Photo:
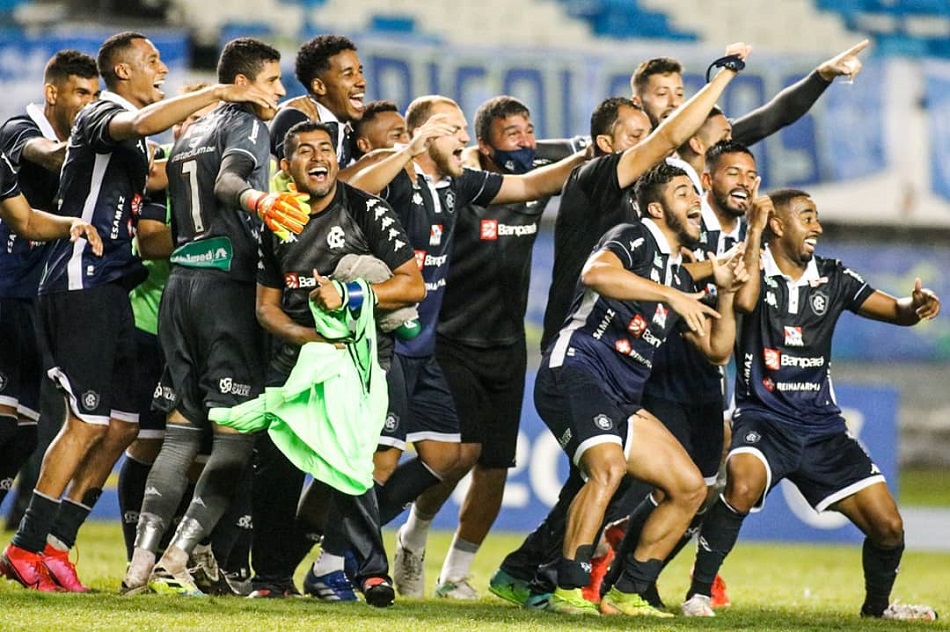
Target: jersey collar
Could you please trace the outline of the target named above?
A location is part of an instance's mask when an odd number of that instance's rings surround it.
[[[312,101],[316,107],[320,122],[325,123],[336,123],[339,130],[337,134],[337,154],[339,157],[342,153],[346,135],[343,128],[351,128],[350,123],[343,123],[327,108],[311,97]]]
[[[31,102],[26,108],[27,114],[39,128],[44,137],[50,140],[59,141],[51,124],[40,106]]]
[[[103,100],[110,101],[119,105],[132,112],[138,111],[140,109],[123,97],[113,92],[105,90],[100,93],[100,99]]]
[[[762,257],[765,275],[769,277],[781,277],[785,279],[793,285],[798,286],[807,285],[813,281],[817,281],[820,277],[817,268],[816,262],[814,258],[807,263],[805,271],[797,281],[793,281],[789,276],[784,274],[778,267],[770,250],[767,245],[763,248]]]
[[[641,220],[643,224],[649,230],[655,241],[659,250],[663,254],[668,255],[668,266],[679,266],[682,262],[682,254],[679,252],[673,254],[665,235],[660,230],[653,220],[649,218],[645,218]]]

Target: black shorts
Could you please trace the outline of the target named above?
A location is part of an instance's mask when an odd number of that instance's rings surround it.
[[[736,454],[748,453],[760,459],[766,468],[768,478],[767,491],[773,488],[785,477],[796,486],[810,505],[817,511],[821,511],[871,485],[884,481],[883,475],[857,440],[845,432],[817,437],[803,436],[787,425],[756,412],[743,411],[741,415],[733,418],[732,443],[728,458]],[[764,503],[764,496],[751,511],[760,511]]]
[[[167,413],[177,410],[194,425],[205,428],[209,409],[213,407],[232,407],[255,397],[263,390],[266,357],[264,347],[264,334],[255,317],[255,284],[234,282],[226,274],[175,267],[170,275],[160,304],[158,337],[167,362],[159,386],[155,390],[155,408]]]
[[[434,356],[415,358],[394,354],[391,368],[387,374],[389,398],[389,410],[378,444],[405,450],[406,444],[427,440],[454,443],[460,442],[459,424],[454,401],[448,387],[445,377]]]
[[[457,406],[462,443],[481,443],[480,465],[490,468],[514,468],[519,426],[525,388],[526,348],[524,341],[505,347],[479,348],[460,344],[439,336],[436,348],[436,356]]]
[[[36,321],[36,305],[33,299],[0,298],[0,405],[9,406],[15,408],[19,417],[35,423],[39,416],[39,392],[42,375],[42,360],[37,342]]]
[[[109,283],[91,288],[43,295],[38,298],[41,329],[45,346],[49,351],[53,364],[48,374],[67,398],[73,414],[83,422],[108,426],[110,418],[137,423],[138,417],[131,387],[135,364],[134,321],[127,289],[118,283]]]
[[[724,443],[723,412],[721,403],[689,406],[665,399],[653,397],[645,394],[643,400],[643,407],[659,419],[684,448],[703,476],[708,487],[715,484],[722,458]]]
[[[539,369],[535,383],[534,400],[538,413],[574,465],[580,467],[581,458],[587,449],[601,443],[617,443],[628,457],[632,442],[633,427],[629,422],[630,416],[642,407],[638,405],[632,405],[624,409],[617,405],[605,394],[596,378],[588,372],[573,366],[549,367],[546,362]]]
[[[136,361],[132,387],[137,410],[139,414],[139,430],[138,439],[154,439],[163,438],[165,433],[165,413],[153,407],[153,400],[158,387],[164,366],[164,359],[157,336],[137,328],[134,334],[136,349]]]

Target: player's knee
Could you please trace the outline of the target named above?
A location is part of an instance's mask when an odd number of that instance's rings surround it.
[[[898,512],[894,511],[875,521],[873,525],[872,539],[878,546],[885,547],[894,547],[900,545],[904,540],[904,530],[902,518]]]
[[[425,450],[420,452],[420,457],[425,464],[438,475],[443,478],[450,476],[458,466],[460,461],[460,451],[459,444],[454,443],[432,442],[432,446]]]
[[[612,494],[619,486],[627,470],[626,464],[622,457],[616,458],[611,456],[587,464],[588,482],[603,488]]]

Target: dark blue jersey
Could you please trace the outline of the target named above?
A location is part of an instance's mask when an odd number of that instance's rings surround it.
[[[235,153],[251,159],[254,166],[246,181],[254,190],[267,191],[269,187],[270,152],[268,128],[245,104],[229,103],[220,106],[191,125],[175,144],[168,159],[167,169],[172,216],[172,231],[177,249],[193,243],[172,256],[172,264],[201,268],[202,258],[225,249],[219,265],[234,281],[255,282],[258,257],[257,244],[261,223],[256,215],[221,201],[215,194],[215,184],[225,158]]]
[[[623,154],[619,153],[597,158],[575,168],[571,173],[564,187],[555,226],[554,241],[554,267],[543,322],[544,327],[540,348],[545,349],[562,328],[569,313],[578,278],[585,262],[604,233],[622,223],[639,221],[632,188],[621,189],[617,175],[617,166]]]
[[[644,390],[655,398],[698,406],[723,401],[723,375],[720,367],[713,364],[695,347],[677,335],[671,335],[655,355],[653,371]],[[712,252],[721,255],[739,241],[745,239],[746,225],[744,219],[740,221],[734,235],[723,234],[719,221],[712,209],[704,204],[700,241],[693,254],[699,259],[705,259],[707,253]]]
[[[549,346],[545,358],[551,368],[566,365],[578,366],[600,379],[605,391],[618,405],[638,405],[653,365],[653,355],[682,319],[664,303],[652,301],[622,301],[604,297],[579,283],[573,306],[566,324]],[[595,250],[608,250],[618,257],[626,269],[644,278],[685,291],[693,291],[694,285],[690,276],[680,265],[680,255],[671,253],[667,241],[653,221],[646,219],[636,224],[622,224],[605,233]]]
[[[427,296],[418,307],[421,332],[417,337],[407,341],[397,340],[396,353],[411,357],[424,357],[434,354],[437,322],[443,298],[450,261],[453,237],[459,209],[470,204],[486,206],[497,196],[504,178],[499,174],[465,168],[458,178],[444,178],[437,182],[417,170],[415,183],[402,171],[381,194],[395,211],[407,233],[426,286]]]
[[[89,104],[79,112],[70,136],[56,199],[59,215],[79,217],[95,226],[103,242],[103,255],[96,257],[86,241],[81,239],[74,244],[67,239],[54,242],[51,246],[46,268],[38,293],[45,294],[84,289],[118,281],[130,289],[143,280],[147,274],[139,259],[133,253],[134,217],[142,203],[149,166],[149,152],[144,138],[115,141],[108,133],[109,124],[114,116],[135,108],[123,98],[110,92],[103,92],[100,101]]]
[[[844,310],[857,311],[874,290],[858,275],[836,260],[816,257],[810,262],[801,278],[795,282],[782,274],[769,251],[764,250],[760,294],[754,311],[743,318],[737,344],[736,419],[746,412],[757,411],[795,428],[805,435],[833,434],[845,430],[845,423],[835,399],[830,373],[832,337],[838,319]]]
[[[25,146],[30,139],[46,137],[51,140],[56,140],[55,132],[40,107],[33,104],[27,107],[27,114],[10,118],[0,129],[0,147],[16,175],[15,179],[31,207],[49,212],[55,210],[54,199],[59,180],[59,173],[48,170],[39,165],[23,160],[22,155]],[[46,259],[47,245],[15,236],[0,220],[0,297],[26,299],[35,298]]]

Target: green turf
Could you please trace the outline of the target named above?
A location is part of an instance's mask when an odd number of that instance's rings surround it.
[[[671,621],[636,620],[613,618],[575,620],[541,612],[522,611],[487,594],[488,577],[506,552],[520,542],[521,535],[492,534],[476,559],[472,582],[485,596],[479,602],[461,604],[432,599],[419,600],[399,599],[393,608],[378,611],[363,604],[322,604],[311,599],[270,601],[229,598],[167,598],[151,595],[126,598],[115,595],[125,564],[118,525],[94,522],[85,526],[80,536],[79,575],[101,593],[91,595],[37,594],[26,591],[10,582],[0,582],[0,630],[154,630],[160,632],[183,630],[217,631],[326,630],[341,632],[372,630],[429,632],[485,630],[567,632],[582,630],[679,630],[683,629],[750,630],[853,630],[950,629],[947,618],[931,624],[903,624],[860,619],[856,614],[863,592],[859,547],[740,544],[723,569],[734,606],[713,619],[699,620],[677,618]],[[947,616],[950,611],[950,554],[906,553],[894,595],[906,603],[929,603]],[[661,580],[660,591],[669,604],[677,604],[687,586],[691,561],[685,553],[668,568]],[[449,538],[445,533],[433,533],[427,557],[427,593],[431,594]],[[386,539],[392,553],[392,532]]]
[[[901,470],[899,476],[899,501],[902,506],[909,506],[950,507],[950,467],[938,468],[934,467],[926,468],[912,468],[908,467]]]

